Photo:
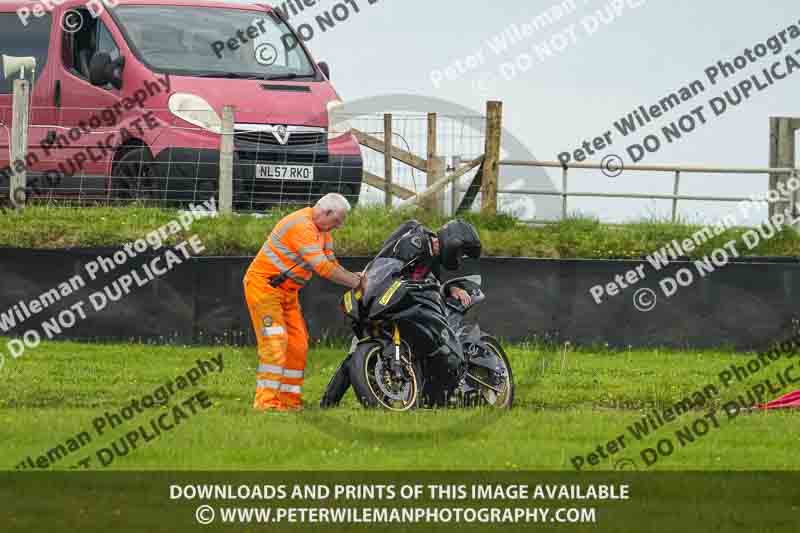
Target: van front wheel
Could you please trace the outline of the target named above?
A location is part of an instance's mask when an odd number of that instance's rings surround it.
[[[153,157],[148,148],[144,147],[133,147],[116,156],[112,168],[110,197],[115,200],[130,201],[142,200],[150,203],[164,200],[164,179],[153,176]]]

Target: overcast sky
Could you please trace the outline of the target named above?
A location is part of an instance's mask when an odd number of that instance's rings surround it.
[[[488,43],[513,25],[531,24],[537,16],[565,3],[552,0],[466,0],[379,0],[371,6],[367,0],[354,0],[362,11],[325,33],[318,31],[309,45],[316,59],[330,63],[334,85],[346,101],[395,92],[438,97],[482,112],[488,97],[504,101],[504,126],[539,159],[554,160],[559,152],[575,150],[583,142],[612,129],[613,145],[591,157],[593,161],[615,152],[630,162],[625,149],[648,133],[655,133],[693,108],[703,104],[708,122],[678,141],[665,145],[642,161],[649,164],[768,167],[769,116],[800,116],[800,70],[716,118],[709,110],[708,99],[780,60],[785,73],[785,55],[792,54],[800,62],[800,39],[792,40],[781,54],[766,56],[713,87],[703,71],[721,60],[729,61],[793,24],[800,25],[800,8],[795,0],[756,2],[740,0],[613,0],[575,0],[575,9],[497,54]],[[613,179],[596,172],[574,172],[570,185],[571,190],[672,193],[672,175],[627,172]],[[637,133],[623,138],[612,124],[639,105],[648,106],[695,80],[702,80],[707,90]],[[682,176],[681,193],[743,197],[767,189],[767,175],[686,175]],[[669,214],[669,201],[570,199],[570,208],[615,221]],[[432,82],[433,73],[481,52],[484,62],[453,81]],[[733,204],[682,202],[680,212],[691,219],[721,214],[734,208]],[[609,24],[596,24],[587,18],[611,4],[625,5]],[[339,3],[334,0],[322,0],[291,23],[314,22],[314,17]],[[533,45],[568,43],[567,47],[544,60],[538,58]],[[518,60],[529,70],[513,73],[502,65],[517,60],[521,54],[530,54]],[[560,189],[560,171],[549,169],[552,185]]]

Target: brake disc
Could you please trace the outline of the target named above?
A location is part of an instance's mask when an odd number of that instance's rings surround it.
[[[378,386],[382,393],[393,400],[405,402],[409,396],[411,385],[409,378],[404,382],[402,388],[397,387],[397,385],[391,377],[392,372],[390,368],[384,364],[384,359],[379,357],[376,362],[374,369],[374,376]],[[394,385],[390,387],[387,382],[387,378]],[[408,372],[403,373],[408,377]],[[403,367],[405,371],[405,363]]]

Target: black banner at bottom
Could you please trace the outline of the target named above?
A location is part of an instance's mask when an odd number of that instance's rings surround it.
[[[707,473],[703,472],[648,473],[632,472],[590,473],[544,472],[339,472],[7,472],[0,474],[0,531],[73,531],[86,532],[273,531],[277,532],[442,531],[514,531],[547,530],[571,532],[796,532],[800,521],[800,473],[772,472]]]

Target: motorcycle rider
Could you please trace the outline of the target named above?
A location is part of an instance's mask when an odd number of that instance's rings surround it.
[[[477,232],[473,226],[462,220],[455,219],[442,226],[438,232],[431,231],[415,220],[406,222],[388,238],[378,256],[398,259],[406,263],[406,272],[411,280],[420,280],[431,274],[441,280],[441,266],[449,270],[456,270],[460,267],[463,254],[476,258],[480,256],[481,245]],[[458,299],[465,307],[471,301],[468,293],[460,288],[451,286],[451,297]]]
[[[407,221],[391,234],[384,243],[377,257],[400,259],[404,264],[403,275],[416,282],[430,275],[441,281],[442,267],[452,271],[460,269],[464,255],[476,259],[480,257],[481,243],[477,231],[471,224],[459,219],[454,219],[442,226],[438,232],[433,232],[415,220]],[[327,388],[320,404],[324,408],[337,406],[350,385],[348,370],[349,354],[337,370]],[[466,307],[472,302],[468,292],[454,285],[450,290],[450,296]]]

